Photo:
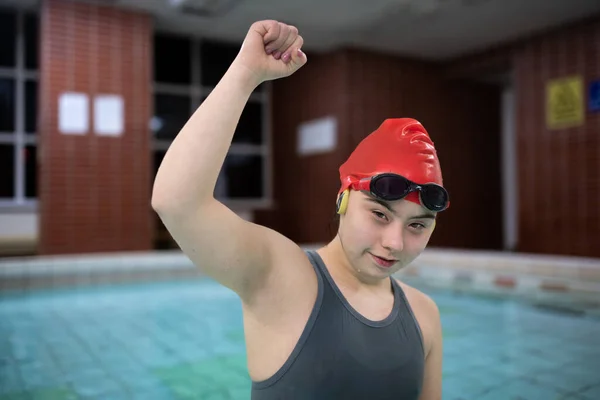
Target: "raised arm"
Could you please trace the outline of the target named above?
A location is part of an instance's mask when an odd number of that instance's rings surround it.
[[[248,297],[260,286],[271,268],[274,248],[293,245],[290,241],[272,230],[243,220],[214,198],[214,189],[242,112],[253,90],[264,81],[289,76],[306,63],[306,56],[300,51],[303,41],[296,28],[274,21],[259,21],[251,26],[236,58],[218,84],[183,127],[169,148],[158,170],[152,193],[152,206],[184,253],[205,273],[238,293],[241,297]],[[277,59],[271,54],[282,53]]]

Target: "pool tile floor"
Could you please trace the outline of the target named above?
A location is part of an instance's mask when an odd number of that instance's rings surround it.
[[[63,400],[68,399],[173,399],[234,400],[249,399],[250,381],[247,373],[240,302],[233,293],[211,281],[198,281],[25,293],[0,295],[0,400],[17,399]],[[424,289],[437,302],[442,316],[444,340],[443,399],[518,400],[600,400],[600,319],[541,310],[515,301],[483,298]]]

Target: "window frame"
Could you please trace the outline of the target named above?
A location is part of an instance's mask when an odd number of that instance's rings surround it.
[[[11,68],[7,67],[0,67],[0,78],[8,78],[14,80],[15,84],[14,131],[0,131],[0,143],[7,144],[12,144],[15,152],[14,163],[14,196],[10,198],[0,198],[0,212],[24,211],[37,210],[38,204],[38,193],[35,198],[26,198],[26,165],[24,157],[24,149],[29,145],[38,147],[38,137],[37,132],[26,133],[26,124],[25,118],[26,114],[25,86],[27,81],[33,81],[37,83],[39,89],[39,64],[37,69],[27,69],[25,61],[26,50],[25,35],[25,17],[30,14],[37,16],[39,25],[39,14],[31,10],[3,8],[0,11],[14,13],[16,20],[15,66]]]

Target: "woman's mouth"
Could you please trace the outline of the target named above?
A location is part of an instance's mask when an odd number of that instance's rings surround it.
[[[386,268],[390,268],[391,266],[397,262],[397,260],[393,259],[388,259],[374,255],[374,254],[369,253],[372,257],[375,262],[380,266]]]

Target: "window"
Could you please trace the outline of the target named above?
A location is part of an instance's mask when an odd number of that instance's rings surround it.
[[[166,149],[161,149],[163,150],[154,150],[153,153],[153,160],[152,158],[153,164],[153,175],[151,176],[155,177],[158,171],[158,169],[165,155],[166,151]]]
[[[37,147],[32,145],[26,145],[23,153],[25,172],[25,198],[37,198]]]
[[[154,38],[154,80],[158,82],[165,83],[185,84],[189,85],[192,83],[191,74],[191,40],[187,38],[168,35],[161,35]]]
[[[222,199],[253,198],[260,198],[264,192],[263,183],[263,157],[256,155],[250,155],[228,154],[226,158],[218,179],[214,194],[216,198]]]
[[[238,54],[241,43],[237,44],[217,41],[202,41],[199,45],[199,53],[201,54],[200,63],[200,68],[202,72],[201,77],[201,84],[207,87],[213,87],[218,83]],[[257,92],[262,91],[264,85],[260,85],[257,89]]]
[[[214,87],[219,81],[235,58],[239,50],[238,46],[226,43],[206,41],[203,41],[200,45],[202,80],[202,85],[210,87]]]
[[[15,176],[14,172],[15,156],[14,145],[10,144],[0,144],[0,198],[13,198],[15,193],[14,188],[14,180]]]
[[[38,51],[39,47],[38,26],[38,17],[33,14],[26,14],[24,17],[24,29],[25,51],[25,67],[28,69],[38,69]]]
[[[191,97],[184,95],[157,94],[154,96],[155,118],[155,138],[162,139],[172,140],[190,117],[191,105]]]
[[[0,78],[0,132],[13,132],[15,129],[15,95],[15,80],[12,78]]]
[[[25,82],[25,132],[29,134],[33,134],[36,132],[37,112],[37,92],[38,88],[37,81],[30,80]]]
[[[3,40],[0,40],[0,67],[14,68],[16,65],[16,51],[17,29],[16,30],[17,17],[16,13],[3,10],[0,10],[0,36]]]
[[[37,140],[36,133],[38,76],[37,78],[39,40],[38,29],[39,20],[36,14],[19,11],[0,9],[0,75],[0,206],[7,205],[11,206],[35,203],[37,196]]]
[[[262,104],[255,102],[249,102],[244,109],[241,116],[233,139],[233,143],[243,143],[259,145],[263,144],[264,139],[262,133],[263,118],[262,115],[263,108]]]
[[[222,77],[237,54],[241,43],[229,43],[157,33],[154,39],[155,72],[154,81],[154,116],[151,122],[153,134],[153,158],[154,177],[167,149],[185,123]],[[241,116],[230,149],[220,173],[215,190],[215,196],[225,203],[242,202],[248,205],[268,204],[270,189],[267,167],[270,155],[266,118],[267,114],[268,98],[263,84],[252,95]]]

